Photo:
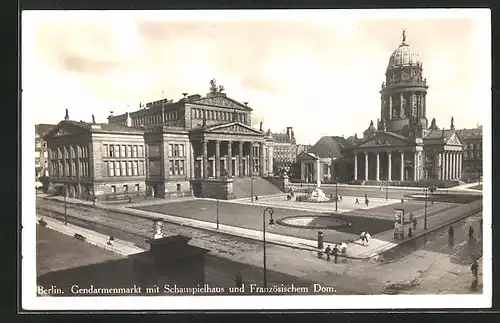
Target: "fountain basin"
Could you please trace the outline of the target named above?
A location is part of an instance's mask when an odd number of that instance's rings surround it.
[[[348,227],[351,225],[349,221],[345,219],[335,216],[323,216],[292,216],[279,219],[277,222],[280,225],[297,228],[316,229],[336,229],[344,227]]]

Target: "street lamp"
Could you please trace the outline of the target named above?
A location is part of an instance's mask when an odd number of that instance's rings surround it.
[[[267,286],[267,276],[266,255],[266,240],[265,236],[266,230],[266,212],[270,214],[269,224],[270,226],[274,225],[274,218],[273,220],[274,209],[270,207],[268,207],[264,209],[263,214],[263,270],[264,288],[268,287]]]
[[[336,181],[335,188],[336,188],[335,193],[336,191],[335,198],[335,210],[337,213],[338,209],[338,204],[337,206],[338,202],[338,177],[336,177]]]
[[[254,200],[253,185],[254,175],[252,175],[251,178],[251,201],[253,204]]]
[[[217,231],[219,228],[219,200],[217,197],[216,202],[216,219]]]
[[[425,193],[424,212],[424,230],[427,230],[427,205],[428,191],[429,187],[427,186],[425,186],[424,189]]]
[[[385,197],[386,202],[388,199],[388,187],[390,186],[386,185],[385,187],[386,191],[385,189],[386,192]]]
[[[67,197],[67,192],[65,188],[64,203],[64,224],[67,225],[67,199],[66,201]]]

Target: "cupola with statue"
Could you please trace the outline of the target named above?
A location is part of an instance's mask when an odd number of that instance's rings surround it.
[[[385,75],[385,80],[380,91],[381,97],[381,120],[385,120],[385,125],[387,130],[405,136],[409,136],[412,131],[411,125],[418,125],[425,129],[427,128],[426,109],[426,98],[428,86],[426,80],[423,76],[423,64],[418,54],[409,44],[406,39],[406,31],[403,30],[401,44],[391,53]]]

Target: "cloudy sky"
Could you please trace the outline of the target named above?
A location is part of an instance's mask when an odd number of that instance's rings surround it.
[[[380,89],[390,55],[401,42],[401,29],[406,28],[407,42],[419,53],[429,86],[427,101],[427,119],[436,118],[438,126],[448,126],[453,115],[457,128],[472,127],[489,119],[491,103],[490,11],[411,10],[397,11],[288,11],[136,12],[22,12],[22,65],[23,113],[31,113],[35,123],[59,123],[68,107],[70,119],[90,121],[93,113],[98,122],[104,122],[112,109],[115,114],[136,110],[139,104],[160,99],[163,90],[167,98],[177,100],[182,97],[182,92],[207,94],[212,77],[225,87],[227,95],[241,102],[248,101],[253,110],[252,121],[256,125],[263,120],[265,129],[279,131],[292,125],[299,142],[313,144],[323,135],[358,135],[380,116]]]

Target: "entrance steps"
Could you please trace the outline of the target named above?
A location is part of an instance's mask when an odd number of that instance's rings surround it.
[[[265,196],[270,195],[283,194],[283,192],[275,185],[264,179],[260,177],[255,177],[253,180],[253,196]],[[252,180],[249,176],[245,178],[235,178],[233,184],[233,191],[235,198],[239,198],[250,197],[252,193]]]

